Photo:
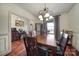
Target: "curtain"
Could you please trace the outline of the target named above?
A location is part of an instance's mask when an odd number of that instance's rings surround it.
[[[54,29],[55,33],[55,39],[58,41],[60,37],[60,23],[59,25],[60,18],[59,20],[60,15],[58,15],[54,17],[55,21],[54,25],[55,23],[55,31]]]

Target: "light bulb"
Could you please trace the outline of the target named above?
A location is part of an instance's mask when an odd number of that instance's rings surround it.
[[[50,16],[49,13],[46,13],[44,17],[49,17]]]
[[[40,20],[43,20],[41,17]]]
[[[49,19],[53,19],[55,17],[51,16],[50,15]]]
[[[46,21],[48,21],[48,18],[46,18]]]
[[[62,34],[62,32],[59,33]]]
[[[43,18],[42,17],[42,15],[39,15],[39,19]]]

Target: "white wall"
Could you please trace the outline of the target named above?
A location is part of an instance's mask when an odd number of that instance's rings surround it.
[[[70,29],[74,31],[79,32],[79,26],[78,28],[79,24],[79,19],[78,21],[79,17],[79,4],[76,4],[71,10],[69,13],[69,22],[72,22],[68,24],[70,25]]]
[[[73,42],[74,47],[79,51],[79,45],[78,47],[79,43],[79,4],[76,4],[70,11],[68,15],[69,17],[69,22],[70,30],[74,31],[74,35]]]
[[[8,41],[6,42],[8,45],[7,49],[8,47],[8,52],[12,51],[11,50],[11,37],[10,28],[8,27],[12,26],[10,24],[11,20],[10,16],[11,14],[9,13],[14,13],[23,17],[24,17],[30,21],[31,24],[32,22],[34,26],[34,21],[32,20],[35,20],[34,16],[28,12],[18,6],[17,6],[14,4],[0,4],[0,33],[7,33],[6,37],[7,36],[8,37]]]
[[[60,32],[62,29],[69,30],[69,25],[68,21],[69,21],[68,17],[68,13],[64,13],[66,14],[62,14],[60,17]]]

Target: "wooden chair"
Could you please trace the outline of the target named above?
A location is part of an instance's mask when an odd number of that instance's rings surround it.
[[[59,45],[60,45],[63,38],[64,30],[60,33],[60,37],[59,40],[57,40],[56,44]]]
[[[66,51],[66,46],[68,42],[69,38],[67,33],[64,33],[62,39],[62,40],[59,46],[57,46],[57,55],[64,55],[65,49]]]
[[[27,56],[33,56],[36,55],[34,56],[38,55],[38,51],[37,47],[36,38],[32,37],[26,37],[25,39],[24,37],[24,42],[27,54]]]
[[[47,49],[43,47],[37,45],[37,41],[35,37],[26,37],[25,39],[24,37],[24,42],[27,54],[27,56],[42,56],[44,54],[40,54],[44,52],[42,51],[46,51],[47,54]]]
[[[19,33],[16,28],[11,28],[11,32],[12,42],[18,40],[19,38]]]

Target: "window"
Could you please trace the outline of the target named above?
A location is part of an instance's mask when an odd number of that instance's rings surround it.
[[[47,32],[50,33],[54,34],[54,22],[48,22],[47,25]]]

